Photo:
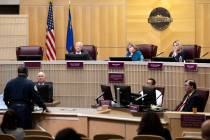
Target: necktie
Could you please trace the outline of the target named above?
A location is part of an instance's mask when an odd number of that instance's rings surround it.
[[[184,107],[186,103],[190,96],[189,95],[187,96],[186,97],[182,102],[178,108],[177,107],[176,111],[182,111],[182,110]]]

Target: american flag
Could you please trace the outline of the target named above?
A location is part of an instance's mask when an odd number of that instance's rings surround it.
[[[47,49],[46,56],[48,60],[56,60],[56,56],[55,43],[54,25],[53,18],[52,2],[50,2],[49,7],[48,13],[47,24],[46,40],[46,47]]]

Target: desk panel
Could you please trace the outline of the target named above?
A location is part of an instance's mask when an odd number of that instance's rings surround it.
[[[67,69],[65,61],[42,61],[41,68],[37,69],[29,69],[29,78],[35,81],[36,80],[36,76],[39,71],[44,71],[46,74],[48,80],[53,82],[54,87],[54,98],[62,103],[58,106],[67,107],[85,107],[89,108],[93,104],[95,103],[95,98],[100,95],[100,84],[106,84],[111,86],[112,93],[114,93],[113,87],[114,83],[108,83],[108,72],[117,72],[124,73],[125,77],[125,81],[124,84],[130,85],[133,93],[138,92],[141,88],[146,82],[148,78],[152,77],[156,79],[158,85],[165,86],[165,94],[163,102],[163,106],[168,109],[173,110],[176,106],[182,99],[184,94],[184,81],[187,79],[193,79],[197,81],[198,88],[205,88],[210,89],[210,64],[198,64],[198,72],[188,72],[184,71],[184,63],[178,63],[172,62],[168,63],[164,63],[163,70],[150,70],[146,67],[148,62],[125,62],[125,66],[124,69],[108,69],[108,61],[88,61],[84,62],[84,69]],[[3,90],[7,81],[17,75],[17,66],[23,64],[23,62],[11,61],[0,61],[0,86],[1,90]],[[206,111],[210,111],[210,99],[206,107]]]
[[[48,108],[52,112],[48,113],[41,114],[41,112],[37,112],[33,113],[34,119],[37,123],[41,127],[49,132],[54,135],[60,130],[67,127],[72,127],[78,132],[86,135],[93,139],[94,134],[105,133],[111,133],[118,134],[124,136],[126,140],[131,140],[137,133],[138,124],[141,120],[141,116],[137,117],[133,116],[130,112],[112,110],[106,114],[98,114],[97,110],[93,109],[85,108],[67,108],[53,107]],[[169,129],[173,138],[181,136],[183,131],[191,131],[200,132],[200,128],[182,128],[181,125],[180,118],[181,114],[192,114],[194,113],[180,112],[168,112],[163,113],[161,120],[162,124]],[[0,111],[0,119],[2,118],[4,111]],[[210,113],[198,113],[201,114],[205,114],[206,116],[210,116]]]

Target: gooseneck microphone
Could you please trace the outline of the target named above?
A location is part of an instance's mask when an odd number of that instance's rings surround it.
[[[101,95],[99,95],[96,99],[96,103],[99,104],[99,100],[104,94],[104,92],[102,92]]]

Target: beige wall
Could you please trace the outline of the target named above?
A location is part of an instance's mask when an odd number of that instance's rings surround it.
[[[203,46],[202,54],[209,50],[210,42],[208,37],[210,26],[208,25],[210,18],[208,18],[210,9],[210,1],[206,0],[150,0],[146,1],[140,0],[71,0],[71,7],[74,35],[75,41],[82,41],[86,44],[95,44],[99,50],[98,59],[106,59],[110,56],[120,56],[125,54],[125,47],[128,42],[141,43],[151,43],[159,45],[158,52],[166,52],[162,55],[167,55],[171,49],[170,46],[174,40],[180,40],[185,44],[191,44],[196,43]],[[29,24],[30,30],[29,35],[29,44],[41,44],[44,48],[45,39],[46,17],[47,19],[48,4],[49,0],[21,0],[20,13],[23,14],[29,14]],[[66,35],[68,12],[68,0],[53,0],[54,8],[54,15],[56,38],[57,59],[63,59],[64,57],[66,40]],[[173,20],[169,28],[163,31],[157,31],[147,22],[150,12],[157,7],[164,7],[169,10]]]
[[[196,3],[196,16],[195,14],[196,20],[196,42],[202,46],[203,48],[203,53],[206,52],[210,51],[210,20],[210,1],[208,0],[197,0]],[[210,57],[210,53],[206,56],[209,57]]]
[[[18,15],[0,15],[0,60],[16,60],[16,47],[19,46],[28,45],[28,37],[29,39],[28,30],[28,16]]]

